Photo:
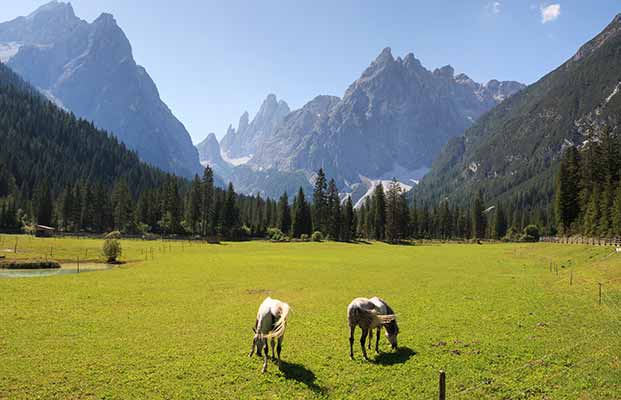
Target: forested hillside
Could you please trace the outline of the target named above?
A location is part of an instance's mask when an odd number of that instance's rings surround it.
[[[617,96],[621,83],[621,16],[617,16],[603,32],[581,48],[572,58],[539,81],[503,102],[481,118],[464,136],[452,140],[436,160],[430,173],[424,179],[414,195],[423,202],[435,202],[447,198],[452,204],[464,204],[471,201],[474,195],[481,191],[486,207],[504,203],[523,212],[526,220],[533,220],[546,225],[553,225],[552,210],[555,177],[563,150],[569,146],[581,146],[594,125],[609,124],[613,134],[617,134],[618,118],[621,113],[621,96]]]

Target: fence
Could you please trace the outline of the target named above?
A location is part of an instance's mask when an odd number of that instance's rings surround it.
[[[601,246],[610,246],[621,247],[621,238],[594,238],[578,236],[574,236],[570,237],[541,237],[539,242],[551,243],[574,244],[594,245]]]

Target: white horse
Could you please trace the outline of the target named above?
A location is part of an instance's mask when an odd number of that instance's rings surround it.
[[[397,349],[397,337],[399,330],[393,310],[390,307],[385,301],[377,297],[369,298],[356,298],[349,304],[347,312],[350,331],[350,356],[353,360],[353,350],[354,334],[356,326],[359,326],[362,330],[360,342],[364,358],[368,360],[365,345],[366,338],[369,337],[369,349],[372,336],[372,330],[377,328],[376,352],[379,352],[379,339],[382,327],[386,327],[386,336],[393,349]]]
[[[257,356],[261,356],[262,349],[264,353],[264,362],[262,372],[265,373],[267,369],[268,355],[268,340],[271,340],[272,358],[276,358],[274,353],[275,343],[277,339],[277,349],[279,368],[281,367],[281,354],[282,344],[290,311],[290,307],[287,303],[268,297],[261,304],[258,311],[254,329],[253,330],[255,334],[253,340],[252,348],[249,356],[251,357],[256,349]]]

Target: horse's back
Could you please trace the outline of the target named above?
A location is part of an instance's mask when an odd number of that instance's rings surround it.
[[[390,314],[389,307],[387,303],[382,299],[378,297],[374,297],[368,300],[375,305],[375,307],[381,315],[386,315]]]

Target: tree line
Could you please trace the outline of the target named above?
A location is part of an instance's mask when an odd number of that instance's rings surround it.
[[[556,224],[561,235],[581,235],[589,237],[621,237],[621,138],[615,134],[610,126],[604,125],[588,131],[585,142],[580,147],[572,146],[568,147],[564,152],[556,179],[555,212]]]

